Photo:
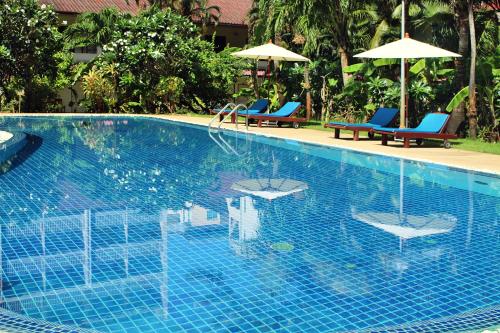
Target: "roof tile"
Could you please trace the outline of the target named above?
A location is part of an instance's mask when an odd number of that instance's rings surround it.
[[[39,0],[41,4],[53,5],[56,11],[60,13],[73,13],[94,12],[98,12],[106,8],[114,7],[121,11],[130,13],[134,14],[138,12],[140,8],[137,4],[135,0],[129,0],[128,5],[126,0]]]
[[[247,25],[247,16],[252,6],[253,0],[209,0],[209,5],[219,6],[221,14],[219,24],[241,25]]]
[[[53,5],[56,11],[60,13],[73,13],[94,12],[98,12],[106,8],[114,7],[121,11],[136,14],[140,9],[144,7],[145,1],[141,0],[141,4],[138,6],[135,0],[128,0],[128,4],[126,0],[38,0],[43,4]],[[246,18],[252,6],[253,0],[209,0],[209,6],[212,5],[219,6],[221,14],[219,24],[234,25],[247,25]]]

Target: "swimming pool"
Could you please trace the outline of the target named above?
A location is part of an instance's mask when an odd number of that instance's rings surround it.
[[[228,132],[210,137],[206,129],[159,120],[122,117],[53,118],[19,117],[0,119],[1,129],[27,132],[29,142],[17,159],[0,171],[1,258],[0,327],[33,329],[44,326],[53,331],[86,330],[108,332],[339,332],[371,329],[420,332],[454,331],[500,324],[499,218],[500,214],[500,178],[496,176],[295,142]]]

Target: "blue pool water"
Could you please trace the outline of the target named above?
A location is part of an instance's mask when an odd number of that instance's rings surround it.
[[[109,332],[336,332],[418,325],[431,327],[430,331],[448,331],[500,324],[500,258],[499,251],[500,177],[283,140],[225,133],[212,140],[205,129],[157,120],[122,118],[1,118],[0,129],[26,132],[30,142],[14,160],[0,167],[0,326],[28,318],[69,328]]]

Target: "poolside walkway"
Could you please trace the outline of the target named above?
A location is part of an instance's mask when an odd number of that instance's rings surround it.
[[[402,143],[393,142],[389,142],[389,146],[382,146],[380,140],[370,140],[366,139],[355,142],[352,139],[352,135],[342,134],[340,139],[333,139],[333,131],[322,131],[303,128],[295,129],[287,127],[278,128],[274,127],[265,127],[259,128],[252,124],[248,131],[255,134],[262,134],[267,136],[283,138],[349,149],[363,152],[372,153],[421,161],[441,164],[449,166],[491,173],[500,174],[500,155],[482,153],[462,150],[456,148],[446,149],[439,147],[426,147],[425,145],[418,147],[412,145],[412,149],[404,149]],[[157,117],[159,117],[171,120],[207,126],[211,118],[185,116],[187,115],[162,115]],[[226,123],[221,127],[234,130],[235,124]],[[244,124],[240,123],[239,130],[244,132],[245,128]]]
[[[497,174],[500,175],[500,155],[461,150],[455,147],[450,149],[446,149],[439,147],[430,147],[425,145],[418,147],[414,145],[409,149],[404,149],[402,143],[389,142],[389,146],[382,146],[379,140],[374,140],[362,139],[356,142],[352,141],[352,135],[341,134],[341,139],[333,139],[333,131],[322,131],[303,128],[295,129],[287,127],[280,128],[274,127],[265,127],[259,128],[252,124],[247,132],[251,133],[280,138],[291,139],[299,141],[326,145],[339,148],[349,149],[362,152],[377,154],[445,165],[460,168]],[[190,116],[173,114],[175,115],[136,115],[144,117],[154,117],[198,125],[207,126],[210,120],[208,117],[196,117]],[[38,114],[0,114],[0,116],[93,116],[104,116],[108,117],[119,116],[135,116],[128,114],[104,114],[100,115],[92,114]],[[234,124],[226,123],[221,127],[231,130],[236,129]],[[245,128],[244,124],[240,123],[239,130],[244,132]]]

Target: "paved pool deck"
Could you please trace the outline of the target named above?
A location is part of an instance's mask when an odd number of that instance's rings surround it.
[[[388,146],[382,146],[380,140],[370,140],[361,138],[360,141],[352,141],[352,135],[341,133],[340,139],[334,139],[333,131],[323,131],[304,128],[295,129],[288,127],[277,128],[264,126],[260,128],[254,125],[248,127],[248,133],[263,135],[273,137],[289,139],[340,148],[348,149],[363,152],[445,165],[465,169],[496,174],[500,176],[500,155],[461,150],[456,147],[445,149],[441,147],[432,147],[424,145],[420,146],[413,145],[410,149],[403,148],[403,143],[390,141]],[[18,116],[23,115],[32,116],[130,116],[151,117],[204,126],[208,126],[211,118],[205,117],[197,117],[185,115],[151,115],[107,114],[19,114],[0,114],[0,116]],[[223,123],[222,128],[235,131],[235,124]],[[245,125],[240,122],[239,127],[239,132],[246,132]]]

